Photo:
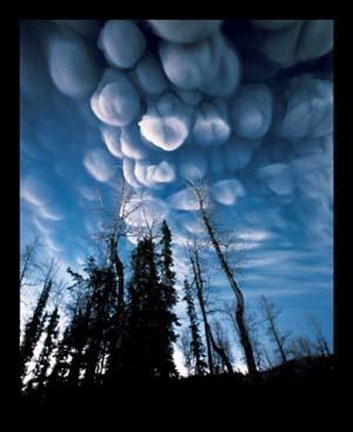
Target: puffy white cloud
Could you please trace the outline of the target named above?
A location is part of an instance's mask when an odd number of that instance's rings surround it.
[[[136,160],[134,167],[134,174],[137,181],[143,185],[147,187],[156,189],[160,188],[160,185],[173,182],[176,178],[176,171],[174,166],[171,162],[163,161],[158,164],[152,164],[147,161],[142,161]]]
[[[158,183],[168,183],[172,182],[176,179],[176,175],[175,168],[172,164],[166,161],[163,161],[155,167],[152,177],[153,180]]]
[[[137,160],[144,159],[148,154],[148,150],[141,140],[138,126],[134,123],[122,129],[120,138],[121,150],[124,156]]]
[[[219,181],[215,183],[212,187],[212,193],[215,200],[220,203],[224,205],[229,206],[234,205],[239,197],[244,197],[246,194],[245,190],[242,184],[238,179],[233,178]]]
[[[231,114],[232,124],[236,133],[243,138],[252,139],[259,139],[266,134],[271,124],[272,118],[273,97],[269,87],[263,84],[246,84],[241,87],[237,93],[230,111]]]
[[[145,49],[146,43],[144,36],[138,27],[132,22],[128,20],[112,20],[107,21],[100,34],[98,44],[99,48],[102,49],[107,60],[112,66],[123,68],[132,68],[134,65],[142,55]]]
[[[115,157],[121,159],[125,156],[124,155],[122,151],[120,138],[121,136],[121,129],[117,127],[114,127],[103,125],[101,131],[103,140],[105,143],[110,153]]]
[[[202,146],[220,145],[227,141],[231,133],[231,129],[228,123],[228,118],[226,105],[224,103],[218,102],[212,104],[204,101],[197,109],[193,129],[193,136],[196,143]]]
[[[177,43],[187,43],[187,44],[201,41],[209,37],[218,30],[223,20],[149,20],[150,23],[155,33],[166,40]]]
[[[64,94],[73,98],[82,98],[90,95],[97,83],[99,78],[99,69],[94,51],[91,47],[82,40],[71,33],[65,33],[61,34],[52,34],[48,40],[47,53],[47,59],[50,76],[57,87]]]
[[[135,88],[129,79],[124,73],[111,69],[107,69],[103,76],[101,81],[91,99],[91,107],[96,116],[103,122],[113,126],[125,126],[132,122],[137,117],[140,112],[140,101],[139,96]]]
[[[230,97],[235,91],[240,83],[241,75],[241,64],[237,53],[233,46],[232,48],[227,45],[226,44],[223,55],[220,61],[219,69],[217,75],[211,83],[207,83],[207,85],[204,85],[202,89],[203,93],[209,96],[225,98]]]
[[[115,169],[111,158],[108,153],[104,150],[100,148],[95,148],[86,151],[83,162],[86,169],[91,176],[95,179],[100,182],[106,182],[113,177],[115,173]]]
[[[161,42],[159,50],[164,71],[172,83],[184,89],[194,90],[196,89],[201,90],[215,79],[219,71],[225,46],[224,41],[220,35],[216,35],[202,42],[189,45],[179,45],[166,42]]]
[[[126,181],[129,184],[133,187],[138,189],[141,185],[139,181],[137,180],[135,172],[135,166],[136,164],[134,160],[126,157],[124,157],[123,162],[123,174]]]
[[[189,189],[184,189],[169,196],[167,200],[170,207],[179,210],[190,211],[199,210],[199,205],[197,200],[193,192]]]
[[[155,224],[162,222],[167,216],[168,212],[168,208],[164,201],[151,196],[134,196],[127,204],[126,211],[128,215],[126,219],[126,223],[131,226],[138,228],[151,227]]]
[[[188,137],[190,129],[190,108],[185,105],[175,96],[171,94],[166,94],[155,103],[151,103],[148,108],[147,112],[139,123],[142,136],[149,142],[166,151],[174,151],[182,145]]]

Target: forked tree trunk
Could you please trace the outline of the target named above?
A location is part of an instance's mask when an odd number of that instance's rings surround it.
[[[206,338],[208,358],[209,359],[210,369],[211,374],[214,374],[214,366],[211,345],[214,350],[221,358],[223,362],[227,369],[228,373],[232,374],[233,370],[232,366],[225,352],[222,348],[218,346],[213,336],[211,328],[208,322],[207,314],[203,294],[203,281],[201,275],[201,270],[197,250],[194,250],[194,256],[191,256],[190,258],[193,270],[199,303],[204,322]]]
[[[236,310],[236,320],[239,331],[240,338],[240,342],[243,348],[248,368],[249,375],[253,377],[257,375],[257,370],[253,350],[244,317],[244,300],[242,292],[239,288],[232,271],[220,247],[220,245],[210,220],[206,212],[203,199],[199,190],[196,188],[194,191],[199,203],[201,218],[213,247],[217,255],[221,267],[236,298],[237,303]]]

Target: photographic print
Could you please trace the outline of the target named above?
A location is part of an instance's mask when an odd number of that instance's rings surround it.
[[[247,19],[201,20],[28,20],[20,20],[20,344],[19,348],[21,395],[28,400],[50,401],[96,395],[130,385],[162,386],[186,391],[219,383],[232,390],[296,385],[304,387],[327,385],[333,377],[333,20]]]

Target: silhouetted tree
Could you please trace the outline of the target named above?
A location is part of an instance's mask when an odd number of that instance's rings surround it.
[[[126,221],[140,206],[140,200],[136,200],[131,187],[123,180],[118,188],[118,194],[114,208],[108,211],[97,188],[98,199],[100,207],[99,211],[103,217],[104,222],[102,228],[96,237],[99,243],[103,243],[107,245],[106,250],[106,263],[113,275],[116,286],[117,298],[114,315],[110,321],[110,325],[107,331],[109,335],[106,348],[108,353],[105,363],[106,375],[107,380],[113,379],[120,373],[122,366],[123,348],[126,331],[125,326],[125,267],[120,254],[120,246],[122,239],[131,235],[135,235],[133,228],[127,225]]]
[[[215,227],[207,210],[209,202],[209,195],[206,186],[194,184],[190,186],[198,205],[200,217],[212,246],[215,251],[222,270],[223,271],[234,294],[237,302],[236,311],[236,319],[240,337],[240,342],[244,351],[248,368],[249,374],[254,377],[257,373],[256,363],[254,356],[253,349],[244,317],[245,305],[243,294],[239,287],[234,274],[232,268],[227,259],[226,254],[222,251],[221,242],[217,235]]]
[[[155,246],[152,238],[143,238],[139,242],[132,256],[132,277],[128,287],[127,322],[127,335],[125,355],[124,368],[128,375],[145,378],[151,378],[156,376],[160,376],[161,356],[162,356],[161,335],[159,319],[163,304],[162,292],[156,266],[155,257]]]
[[[209,366],[211,375],[215,373],[214,364],[214,360],[213,356],[212,351],[213,350],[220,356],[227,369],[228,373],[233,373],[233,371],[231,363],[227,356],[226,352],[222,348],[218,346],[212,333],[211,327],[208,320],[205,301],[204,296],[204,282],[203,280],[198,249],[194,243],[194,247],[190,249],[190,260],[194,277],[194,280],[196,288],[197,296],[202,316],[204,323],[206,342]]]
[[[309,318],[309,322],[312,327],[314,331],[316,348],[318,352],[319,352],[321,356],[326,357],[330,356],[330,351],[328,343],[324,336],[321,328],[318,322],[314,316],[310,314]]]
[[[199,330],[199,322],[196,310],[191,286],[185,278],[184,283],[184,299],[186,303],[189,322],[189,327],[190,331],[189,333],[184,333],[183,346],[184,358],[185,356],[187,367],[191,373],[198,375],[204,375],[207,367],[204,356],[204,348]],[[187,342],[185,337],[190,333],[189,344],[191,348],[186,347]]]
[[[48,383],[47,388],[52,389],[67,383],[67,380],[70,369],[70,351],[72,350],[71,333],[71,327],[69,324],[65,329],[62,337],[59,342],[57,351],[55,356],[55,360],[52,371],[48,378]]]
[[[160,375],[165,378],[170,377],[174,377],[178,375],[173,358],[173,344],[176,340],[177,336],[174,330],[174,326],[179,324],[177,317],[173,310],[177,302],[177,295],[175,287],[175,273],[173,269],[172,240],[171,232],[165,220],[163,220],[161,228],[161,236],[160,245],[161,251],[159,256],[160,284],[161,306],[160,317],[161,343],[161,348],[163,352],[161,354]]]
[[[126,339],[124,367],[129,374],[146,378],[158,377],[169,378],[178,375],[173,360],[173,343],[177,339],[173,327],[177,323],[177,316],[172,312],[177,300],[175,288],[175,274],[172,269],[173,263],[171,247],[171,233],[165,221],[162,225],[162,234],[160,242],[161,252],[157,257],[155,245],[151,235],[151,229],[148,237],[141,238],[132,256],[132,276],[128,288]]]
[[[214,360],[215,358],[215,368],[218,374],[226,372],[229,372],[229,366],[227,362],[231,363],[233,360],[233,356],[231,350],[231,345],[228,336],[219,321],[215,320],[211,325],[212,329],[212,334],[214,335],[214,339],[219,351],[223,352],[226,355],[219,355],[217,351],[215,351]]]
[[[20,258],[20,288],[22,288],[25,280],[28,278],[29,274],[37,265],[36,261],[38,250],[41,245],[38,236],[32,242],[26,245],[21,253]]]
[[[293,339],[289,348],[289,350],[295,358],[299,359],[305,357],[313,357],[316,349],[315,345],[311,339],[309,337],[300,335]]]
[[[25,377],[27,370],[27,365],[32,359],[35,348],[41,336],[43,330],[44,324],[43,317],[45,308],[47,304],[50,293],[52,286],[52,280],[50,279],[45,281],[42,291],[38,299],[34,312],[32,316],[25,326],[25,330],[24,335],[20,349],[20,376],[22,379]]]
[[[43,347],[37,360],[36,363],[33,374],[33,378],[29,384],[30,387],[35,386],[37,391],[42,394],[47,384],[48,379],[48,375],[58,342],[58,333],[59,315],[58,308],[55,308],[51,314],[47,318],[47,324],[44,329],[45,338],[43,343]]]
[[[265,347],[262,340],[259,330],[259,318],[255,311],[251,311],[247,310],[244,314],[244,318],[253,349],[256,365],[258,370],[264,369],[266,363],[268,363],[265,351]],[[223,311],[229,319],[234,329],[240,340],[240,334],[236,318],[236,302],[231,303],[225,303],[224,306]]]
[[[184,359],[184,364],[188,372],[188,375],[192,375],[195,371],[194,364],[194,354],[192,348],[192,339],[190,327],[187,327],[182,331],[178,344],[182,352]]]
[[[281,333],[279,329],[277,320],[281,310],[276,309],[274,303],[269,300],[263,295],[260,298],[260,308],[264,318],[267,324],[267,333],[272,341],[275,343],[276,349],[280,356],[282,362],[285,363],[287,362],[286,348],[285,345],[288,338],[288,334]]]

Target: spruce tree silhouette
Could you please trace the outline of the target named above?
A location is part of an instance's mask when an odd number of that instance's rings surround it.
[[[35,308],[33,315],[26,325],[23,340],[20,349],[20,378],[23,379],[27,372],[27,368],[28,364],[32,359],[35,348],[41,336],[43,330],[44,324],[43,316],[45,308],[47,304],[52,286],[52,280],[50,279],[45,281],[44,285]]]
[[[171,248],[171,234],[167,224],[162,224],[161,255],[158,257],[155,250],[155,245],[151,237],[140,240],[132,256],[132,277],[128,287],[127,320],[127,337],[124,364],[124,369],[129,376],[141,379],[160,378],[165,379],[177,376],[177,372],[173,359],[173,348],[172,343],[177,339],[172,326],[177,322],[177,316],[171,311],[177,300],[174,284],[175,275],[172,269],[173,262]],[[158,273],[157,257],[159,261],[160,277]]]
[[[192,358],[191,366],[195,375],[205,375],[207,367],[205,360],[205,348],[204,348],[199,330],[199,321],[197,315],[193,296],[192,289],[186,278],[184,281],[184,299],[187,305],[187,313],[189,321],[189,326],[191,334],[191,339],[190,343]]]
[[[30,388],[35,387],[37,392],[42,395],[48,382],[48,372],[50,368],[52,359],[55,354],[56,349],[58,344],[58,334],[59,314],[57,306],[51,314],[47,316],[47,324],[44,330],[45,338],[42,349],[36,364],[33,375],[34,375],[28,386]]]

